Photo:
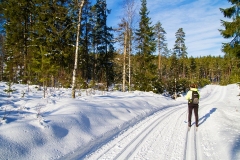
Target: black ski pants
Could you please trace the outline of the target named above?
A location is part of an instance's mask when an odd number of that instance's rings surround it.
[[[191,120],[192,114],[192,110],[194,110],[195,120],[196,127],[198,127],[198,110],[199,106],[198,105],[188,104],[188,126],[191,127]]]

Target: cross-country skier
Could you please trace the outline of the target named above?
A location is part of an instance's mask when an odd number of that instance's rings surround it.
[[[190,86],[190,90],[188,92],[186,96],[186,98],[188,101],[188,127],[191,127],[191,120],[192,114],[192,110],[194,110],[195,118],[195,123],[197,128],[198,126],[198,115],[199,101],[200,95],[198,91],[197,86],[196,84],[191,84]]]

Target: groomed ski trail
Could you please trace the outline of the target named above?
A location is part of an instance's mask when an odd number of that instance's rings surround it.
[[[187,137],[185,155],[184,159],[189,160],[203,160],[207,158],[206,153],[208,152],[209,148],[213,148],[211,145],[210,139],[211,139],[208,135],[208,134],[204,128],[202,132],[202,130],[201,126],[199,126],[197,132],[196,129],[195,123],[192,123],[192,125],[191,129],[187,132],[186,137]],[[222,100],[223,100],[226,94],[226,87],[220,86],[216,86],[209,96],[204,98],[200,100],[199,111],[199,124],[201,124],[201,118],[205,111],[205,114],[207,109],[208,111],[211,106],[212,108],[214,104],[218,103]],[[214,149],[212,149],[213,153],[214,154],[210,156],[215,158],[212,159],[219,159],[219,157],[214,156],[216,155]],[[195,117],[193,113],[192,120],[193,121],[195,121]],[[202,140],[200,139],[204,139],[204,141]]]
[[[155,159],[161,157],[161,159],[167,159],[178,156],[180,158],[184,156],[183,152],[185,139],[183,130],[184,126],[184,120],[186,109],[186,105],[182,105],[174,107],[167,108],[147,118],[121,134],[113,140],[101,148],[91,155],[90,155],[84,159],[145,159],[146,157],[150,157]],[[168,150],[172,150],[171,154],[166,154]],[[172,116],[177,117],[173,119]],[[169,136],[163,136],[167,134]],[[177,146],[179,144],[182,146]],[[176,140],[178,143],[175,143]]]
[[[188,132],[186,120],[187,108],[187,103],[185,104],[173,107],[167,107],[146,118],[142,121],[130,128],[122,132],[109,142],[94,152],[87,156],[83,159],[89,160],[93,160],[97,159],[104,160],[120,159],[118,160],[127,159],[141,159],[161,159],[166,160],[175,159],[198,160],[205,159],[211,147],[211,137],[208,137],[208,131],[200,125],[197,132],[194,123]],[[226,87],[216,86],[208,95],[208,96],[200,98],[199,116],[200,120],[202,116],[213,107],[212,104],[217,103],[214,101],[221,99],[225,96],[226,91]],[[214,148],[210,150],[213,152],[211,156],[214,159],[218,159],[220,158],[213,155],[217,155]],[[195,120],[194,113],[192,117],[193,124]],[[201,121],[198,122],[201,124]]]

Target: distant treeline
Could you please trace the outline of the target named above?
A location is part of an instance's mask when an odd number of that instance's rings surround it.
[[[85,0],[81,18],[81,30],[79,44],[79,54],[77,63],[78,67],[77,72],[77,88],[86,88],[95,86],[100,83],[101,89],[108,89],[113,86],[117,89],[124,91],[131,90],[152,91],[158,93],[168,92],[170,93],[185,91],[188,87],[189,83],[197,83],[200,87],[210,83],[225,84],[234,83],[240,81],[240,63],[239,59],[235,54],[227,53],[222,57],[215,57],[211,56],[201,57],[187,57],[187,47],[185,44],[185,34],[182,28],[176,31],[176,39],[175,44],[172,50],[168,50],[165,35],[166,33],[159,22],[151,26],[151,21],[145,0],[141,0],[142,5],[138,15],[140,18],[139,26],[135,28],[133,27],[136,20],[134,14],[134,0],[129,0],[125,2],[126,16],[122,18],[118,28],[113,29],[107,25],[107,15],[110,14],[105,0],[97,0],[96,4],[92,5],[88,0]],[[79,7],[80,1],[64,0],[2,0],[0,4],[0,22],[2,30],[0,37],[0,80],[5,81],[19,83],[26,83],[50,86],[53,87],[71,87],[73,71],[75,60],[75,54]],[[119,48],[114,48],[114,43],[118,43]]]

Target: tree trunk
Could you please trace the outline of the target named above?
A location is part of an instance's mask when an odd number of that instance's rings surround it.
[[[72,98],[75,98],[76,81],[76,73],[78,61],[78,55],[79,39],[80,32],[81,22],[81,15],[83,6],[85,2],[85,0],[82,0],[80,5],[79,8],[78,19],[77,34],[76,45],[75,56],[75,60],[73,72],[72,83]]]
[[[124,47],[123,62],[123,78],[122,91],[125,92],[125,88],[126,76],[126,59],[127,45],[127,29],[124,34]]]
[[[159,46],[158,44],[158,53],[159,51],[158,56],[158,67],[159,75],[159,79],[161,76],[161,53],[160,49],[161,51],[160,42],[160,38],[158,41]]]
[[[128,58],[129,62],[129,93],[131,90],[131,29],[129,29],[129,51],[128,55],[130,56]]]

